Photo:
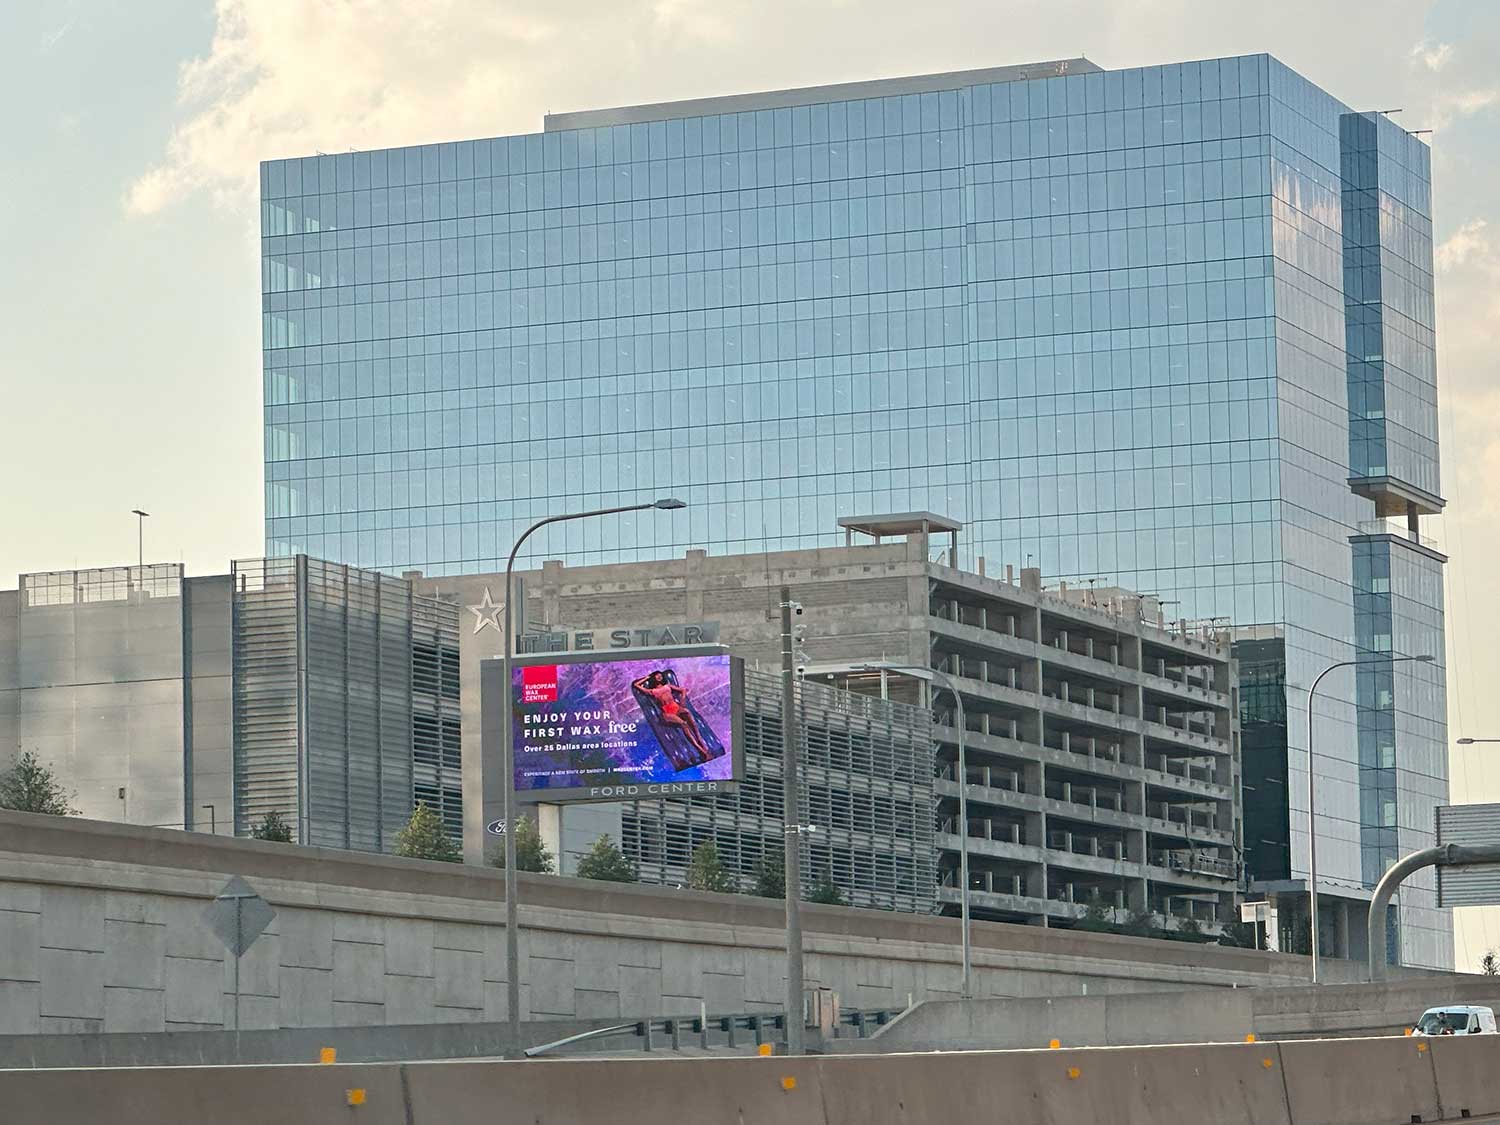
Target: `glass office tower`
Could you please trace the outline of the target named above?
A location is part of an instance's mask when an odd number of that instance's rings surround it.
[[[1157,594],[1185,619],[1228,618],[1244,642],[1247,807],[1246,869],[1261,889],[1280,896],[1291,942],[1308,871],[1307,688],[1328,663],[1364,657],[1319,688],[1314,756],[1324,940],[1358,956],[1369,884],[1392,856],[1432,841],[1432,804],[1447,795],[1442,666],[1391,661],[1391,656],[1442,653],[1441,557],[1420,536],[1420,518],[1439,509],[1428,148],[1382,116],[1354,112],[1267,55],[1117,71],[1081,60],[547,117],[541,134],[267,162],[262,167],[268,551],[434,575],[499,570],[518,530],[539,515],[679,494],[688,510],[565,524],[533,539],[522,564],[562,557],[575,564],[838,543],[838,516],[928,510],[963,521],[974,555]],[[1450,964],[1450,923],[1421,875],[1402,896],[1396,948],[1407,964]]]

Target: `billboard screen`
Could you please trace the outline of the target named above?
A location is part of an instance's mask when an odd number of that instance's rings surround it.
[[[742,662],[719,649],[675,649],[612,658],[589,654],[518,661],[512,667],[511,699],[517,797],[521,801],[621,800],[678,794],[710,794],[729,791],[740,777],[740,728],[743,711]]]

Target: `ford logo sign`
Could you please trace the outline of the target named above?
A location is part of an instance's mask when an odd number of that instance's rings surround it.
[[[487,833],[499,836],[505,834],[505,821],[502,819],[498,819],[489,823],[486,827]]]

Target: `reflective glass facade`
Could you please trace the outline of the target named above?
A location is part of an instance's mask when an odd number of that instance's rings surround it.
[[[432,575],[498,571],[518,531],[540,515],[678,494],[688,510],[565,524],[532,538],[522,566],[564,556],[572,564],[837,544],[837,516],[930,509],[965,522],[965,549],[986,559],[1163,595],[1184,618],[1224,617],[1275,648],[1285,698],[1283,776],[1260,787],[1287,808],[1285,835],[1258,853],[1285,856],[1284,879],[1306,878],[1306,687],[1322,667],[1355,654],[1354,538],[1373,519],[1433,512],[1438,500],[1428,149],[1384,118],[1355,113],[1266,55],[1106,72],[1084,62],[565,116],[534,135],[267,162],[262,167],[268,549]],[[1317,752],[1320,871],[1332,887],[1363,887],[1365,831],[1354,676],[1321,687]],[[1413,842],[1430,831],[1429,794],[1447,787],[1442,745],[1421,741],[1405,796]],[[1445,963],[1438,933],[1402,950],[1409,963]],[[1440,667],[1401,671],[1414,685],[1441,693]]]

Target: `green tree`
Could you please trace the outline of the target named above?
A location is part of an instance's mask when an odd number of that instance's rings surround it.
[[[608,834],[599,837],[578,863],[577,874],[578,878],[625,883],[638,882],[638,872]]]
[[[1187,939],[1198,940],[1202,935],[1202,924],[1194,917],[1182,917],[1177,920],[1176,933]]]
[[[811,903],[842,906],[847,904],[843,894],[833,879],[830,870],[825,868],[823,873],[807,893],[806,900]]]
[[[1112,928],[1111,909],[1107,907],[1097,891],[1093,891],[1090,895],[1083,914],[1075,928],[1090,932],[1109,932]]]
[[[1258,938],[1256,922],[1233,922],[1225,925],[1218,940],[1218,944],[1229,947],[1246,948],[1252,949],[1256,947]]]
[[[1480,963],[1481,974],[1491,976],[1500,975],[1500,963],[1494,950],[1489,950],[1482,957]]]
[[[0,808],[18,811],[61,816],[78,815],[70,801],[77,794],[67,793],[51,768],[40,761],[33,752],[28,751],[18,756],[10,768],[0,772]]]
[[[555,874],[555,860],[541,835],[538,824],[531,817],[518,817],[515,842],[518,871],[548,874]],[[503,868],[505,864],[505,855],[503,845],[492,850],[489,862],[492,866]]]
[[[738,891],[737,881],[720,860],[715,842],[711,840],[703,842],[694,852],[687,872],[689,888],[696,890],[732,894]]]
[[[261,840],[288,843],[292,842],[292,835],[291,828],[277,811],[270,811],[265,814],[260,822],[252,828],[251,833],[253,838]]]
[[[1291,952],[1298,955],[1310,956],[1312,947],[1311,926],[1309,918],[1305,916],[1298,919],[1293,929],[1291,940]]]
[[[1148,909],[1131,911],[1124,926],[1124,932],[1133,936],[1152,937],[1159,935],[1160,927],[1155,914]]]
[[[786,893],[785,882],[784,857],[780,852],[772,851],[764,854],[754,867],[753,874],[754,881],[753,892],[756,896],[767,898],[783,899]]]
[[[461,851],[448,835],[438,815],[427,804],[418,802],[406,826],[401,829],[396,838],[395,854],[401,857],[449,862],[461,862],[462,856]]]

